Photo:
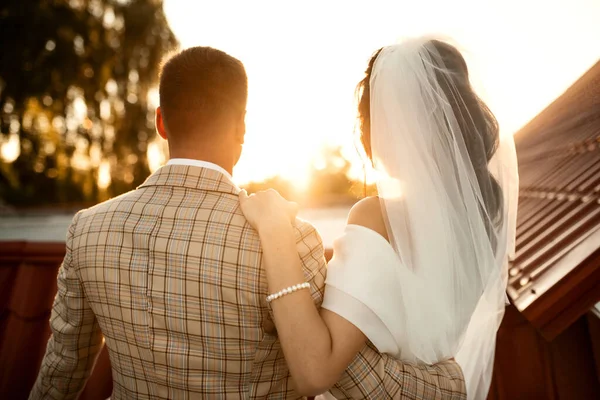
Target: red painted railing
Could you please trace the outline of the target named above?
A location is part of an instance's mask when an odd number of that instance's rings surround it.
[[[65,252],[64,243],[1,242],[0,247],[0,399],[26,399],[34,382],[45,351],[47,341],[50,335],[48,322],[53,300],[57,290],[56,281],[57,272]],[[104,348],[84,392],[80,398],[86,400],[103,400],[109,398],[112,391],[111,371],[107,350]]]

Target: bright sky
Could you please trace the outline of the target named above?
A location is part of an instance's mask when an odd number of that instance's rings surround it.
[[[226,0],[210,1],[164,0],[164,7],[172,29],[184,47],[207,45],[221,49],[238,58],[245,64],[249,78],[249,97],[246,142],[242,158],[234,172],[235,181],[242,183],[278,174],[302,182],[312,161],[324,145],[342,145],[348,156],[356,161],[356,172],[360,171],[359,159],[354,150],[354,88],[361,77],[371,53],[379,47],[393,43],[399,38],[424,34],[440,34],[453,39],[462,49],[469,64],[473,83],[499,120],[504,134],[514,133],[559,95],[600,58],[600,1],[596,0],[453,0],[387,0],[356,1],[352,0],[261,0],[245,1]]]

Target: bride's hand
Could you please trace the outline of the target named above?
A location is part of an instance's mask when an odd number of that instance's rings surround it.
[[[272,230],[293,225],[297,214],[298,208],[297,203],[286,201],[276,190],[270,189],[265,191],[261,191],[254,194],[248,195],[246,191],[242,190],[239,195],[241,210],[250,224],[260,233],[264,229]]]

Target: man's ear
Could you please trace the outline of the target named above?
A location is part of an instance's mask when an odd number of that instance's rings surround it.
[[[161,108],[157,106],[155,114],[155,124],[157,132],[163,139],[168,140],[167,135],[165,127],[164,120]]]
[[[244,140],[246,129],[245,123],[245,119],[246,111],[244,110],[241,114],[236,124],[236,133],[235,131],[236,139],[239,144],[244,144]]]

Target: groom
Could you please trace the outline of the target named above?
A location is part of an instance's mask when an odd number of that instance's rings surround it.
[[[159,135],[168,140],[171,159],[136,190],[78,213],[74,218],[67,235],[67,253],[58,275],[58,291],[50,320],[52,335],[30,399],[75,399],[84,387],[105,339],[112,365],[113,389],[112,399],[184,399],[193,398],[300,399],[290,376],[266,300],[268,289],[261,263],[262,253],[258,235],[250,226],[239,209],[237,188],[231,179],[232,169],[239,159],[244,141],[247,77],[241,62],[220,51],[205,47],[195,47],[177,54],[164,65],[160,81],[160,107],[156,112],[156,125]],[[331,392],[339,398],[364,398],[465,399],[463,375],[455,362],[447,362],[432,366],[403,365],[368,344],[350,365]],[[314,228],[300,220],[297,224],[297,246],[316,307],[322,303],[326,266],[321,240]]]

